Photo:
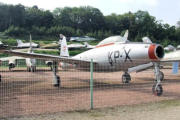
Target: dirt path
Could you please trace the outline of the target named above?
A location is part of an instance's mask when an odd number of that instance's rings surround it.
[[[139,105],[123,106],[111,108],[105,108],[93,110],[85,111],[72,112],[68,112],[52,114],[44,115],[32,116],[16,118],[9,118],[4,120],[179,120],[180,118],[180,114],[179,116],[180,110],[180,100],[167,100],[165,101],[164,101],[153,103]]]
[[[73,71],[60,71],[60,75],[62,80],[61,85],[62,83],[62,88],[56,88],[52,86],[52,72],[48,71],[44,72],[40,71],[34,73],[30,73],[22,71],[14,72],[5,72],[1,73],[2,77],[2,81],[0,85],[0,118],[3,117],[29,116],[41,114],[50,114],[57,113],[65,111],[86,110],[90,110],[90,99],[89,80],[90,76],[89,72],[77,71],[71,70]],[[94,73],[94,107],[97,108],[112,107],[126,105],[132,105],[148,103],[152,102],[156,102],[164,100],[180,99],[180,75],[172,75],[170,70],[163,70],[165,76],[165,80],[163,83],[164,92],[163,96],[159,97],[154,96],[151,91],[153,83],[154,76],[152,70],[139,73],[131,73],[132,79],[130,84],[126,85],[122,84],[121,79],[122,72],[118,72],[106,73],[108,72],[101,73]]]

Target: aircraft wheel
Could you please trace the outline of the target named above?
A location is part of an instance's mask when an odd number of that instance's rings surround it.
[[[55,86],[53,87],[60,87],[61,85],[61,81],[59,76],[56,76],[57,83],[53,85]]]
[[[164,79],[164,73],[160,71],[159,76],[160,74],[160,80],[163,81]]]
[[[0,74],[0,81],[1,83],[1,78],[2,78]]]
[[[128,73],[124,73],[122,76],[122,83],[129,83],[131,81],[131,77]]]
[[[158,85],[156,89],[156,84],[154,84],[152,88],[152,90],[153,94],[157,96],[161,96],[163,92],[163,89],[161,84]]]

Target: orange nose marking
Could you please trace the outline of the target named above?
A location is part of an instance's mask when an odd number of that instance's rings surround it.
[[[149,58],[152,59],[157,60],[158,59],[155,54],[155,50],[156,46],[157,45],[153,44],[151,45],[150,46],[148,52]]]

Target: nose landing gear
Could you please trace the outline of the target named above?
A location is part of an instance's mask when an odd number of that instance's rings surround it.
[[[163,93],[163,88],[161,84],[162,83],[160,82],[164,80],[164,76],[163,72],[161,72],[159,68],[159,64],[158,63],[154,63],[155,70],[155,74],[156,80],[155,78],[155,83],[152,88],[152,90],[153,94],[157,96],[161,96]]]
[[[122,76],[122,83],[126,83],[126,84],[130,82],[131,81],[131,77],[129,73],[127,72],[125,72]]]

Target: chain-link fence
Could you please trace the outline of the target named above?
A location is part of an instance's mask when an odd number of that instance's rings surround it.
[[[122,76],[124,72],[117,70],[106,71],[108,69],[101,68],[100,70],[96,70],[96,65],[93,65],[94,69],[92,74],[90,63],[86,65],[82,64],[76,65],[61,63],[56,64],[58,67],[58,72],[54,75],[55,70],[52,61],[36,60],[36,67],[31,69],[27,67],[25,60],[21,59],[16,61],[14,68],[9,68],[9,62],[1,62],[0,71],[1,78],[0,89],[0,118],[7,117],[41,114],[57,113],[58,112],[64,111],[85,110],[93,108],[112,107],[122,105],[127,105],[144,103],[157,101],[167,99],[180,98],[180,87],[178,87],[179,83],[180,74],[172,75],[171,65],[164,65],[164,68],[161,70],[164,74],[164,81],[161,82],[164,88],[164,94],[160,97],[154,96],[152,93],[152,87],[154,83],[154,71],[152,66],[147,70],[139,71],[139,73],[134,72],[130,74],[131,76],[131,81],[127,84],[128,83],[123,83]],[[54,79],[58,77],[53,76],[59,76],[59,85],[54,86]],[[126,66],[123,63],[122,66]]]

